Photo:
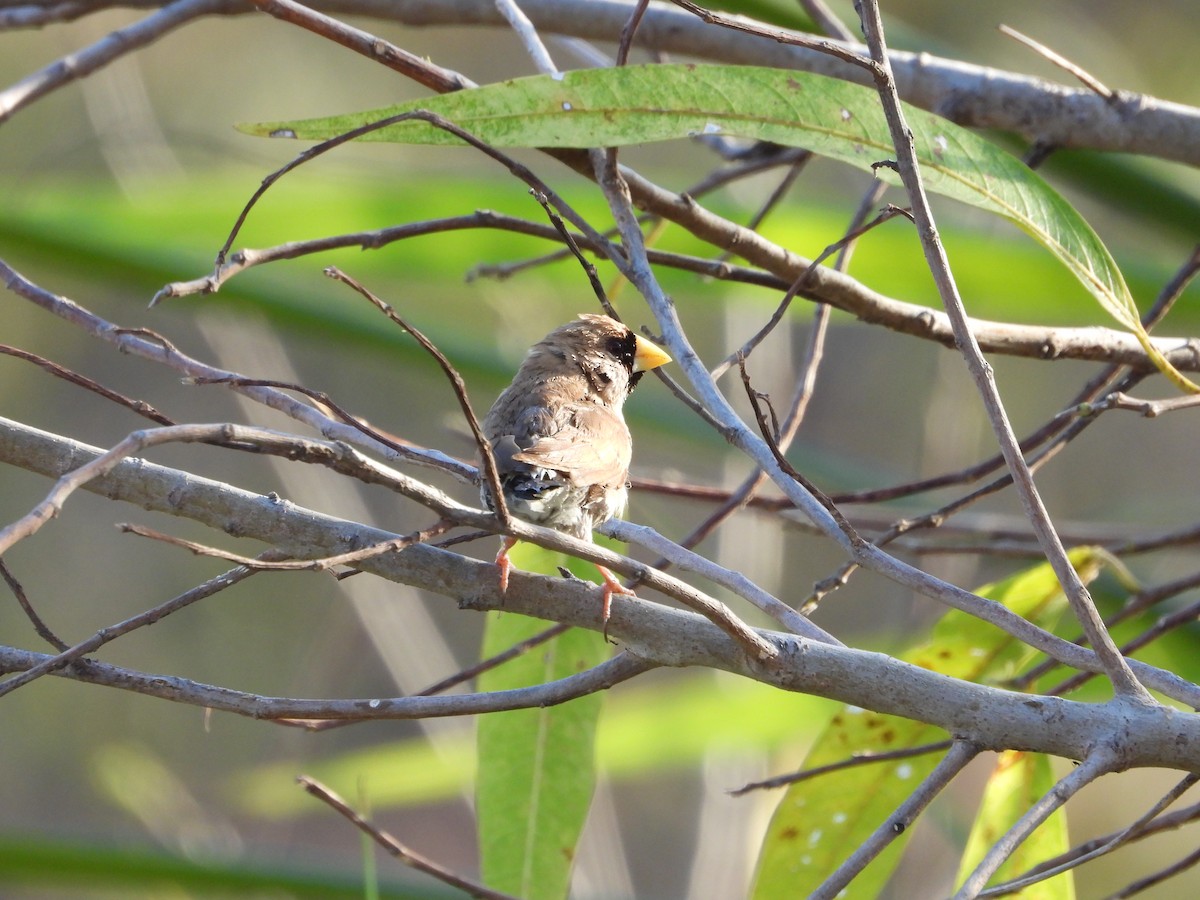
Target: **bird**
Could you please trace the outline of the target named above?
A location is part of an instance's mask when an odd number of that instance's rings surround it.
[[[484,419],[481,432],[491,449],[507,509],[516,517],[591,542],[593,529],[624,510],[628,496],[628,473],[632,455],[632,438],[623,416],[624,401],[646,372],[672,361],[667,352],[607,315],[585,314],[555,329],[531,347],[509,386],[499,395]],[[596,565],[603,579],[601,621],[606,635],[613,593],[633,595],[606,567]],[[507,555],[518,539],[505,536],[495,561],[499,572],[501,594],[507,591],[511,563]],[[496,508],[485,478],[480,495],[488,510]]]

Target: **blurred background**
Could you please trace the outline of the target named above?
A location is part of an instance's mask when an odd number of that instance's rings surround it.
[[[357,277],[428,334],[463,372],[477,409],[486,409],[533,340],[595,302],[574,261],[533,268],[506,280],[464,277],[478,265],[521,261],[548,246],[501,232],[459,232],[270,265],[237,277],[217,295],[146,304],[164,283],[203,275],[254,187],[299,148],[237,134],[234,124],[365,110],[424,95],[423,89],[358,56],[260,13],[202,20],[41,100],[0,125],[0,257],[29,278],[122,326],[154,328],[189,354],[250,376],[301,381],[391,432],[465,458],[474,452],[450,390],[433,363],[374,311],[320,273],[331,262]],[[352,829],[293,785],[301,772],[323,778],[414,848],[466,874],[477,869],[471,808],[472,722],[375,723],[314,734],[47,678],[2,699],[0,735],[0,897],[255,895],[355,895],[364,862]],[[577,866],[578,897],[734,897],[742,895],[775,794],[730,798],[728,790],[796,765],[834,706],[706,672],[657,672],[610,692],[599,736],[602,781]],[[305,574],[264,574],[103,649],[101,660],[272,696],[385,697],[418,690],[478,658],[480,617],[402,586]],[[963,467],[991,454],[995,444],[956,354],[835,316],[815,399],[791,460],[829,493],[890,484]],[[1049,45],[1111,86],[1200,106],[1195,50],[1200,28],[1192,0],[969,4],[924,0],[891,0],[883,6],[891,45],[1063,81],[1067,77],[996,30],[1003,22]],[[467,151],[371,145],[342,148],[286,178],[258,206],[236,245],[256,247],[491,208],[539,220],[524,185]],[[251,555],[262,547],[79,493],[60,518],[4,558],[48,624],[70,642],[159,603],[224,570],[224,564],[119,533],[112,524],[128,520]],[[1182,414],[1152,420],[1109,414],[1039,476],[1051,514],[1067,534],[1137,535],[1195,521],[1196,417]],[[1150,160],[1076,153],[1053,158],[1043,171],[1086,215],[1113,252],[1144,309],[1200,236],[1198,172]],[[943,200],[935,206],[971,314],[1028,323],[1110,324],[1052,257],[1007,224]],[[7,293],[0,305],[0,341],[43,355],[185,421],[242,421],[290,429],[292,424],[261,408],[244,408],[222,388],[189,386],[148,362],[123,357]],[[401,532],[429,523],[425,514],[383,492],[359,489],[321,471],[198,447],[162,447],[151,459]],[[626,408],[636,444],[634,475],[728,488],[750,472],[747,463],[649,379]],[[830,542],[746,513],[698,548],[794,603],[843,561]],[[143,423],[22,362],[0,355],[0,415],[107,448]],[[896,653],[921,634],[942,610],[862,572],[820,609],[818,622],[850,644]],[[867,182],[861,173],[816,160],[762,230],[809,258],[840,237]],[[751,334],[779,299],[770,292],[661,271],[698,351],[714,364]],[[405,27],[367,19],[355,23],[481,83],[533,72],[520,44],[502,29]],[[918,826],[919,865],[900,868],[888,896],[934,896],[947,892],[988,764],[982,761]],[[894,220],[861,242],[849,272],[878,291],[913,303],[938,304],[911,228]],[[0,33],[0,90],[142,15],[113,11],[41,29]],[[1095,366],[992,358],[1019,434],[1061,410]],[[1073,841],[1122,827],[1176,776],[1151,772],[1087,790],[1070,809]],[[1079,873],[1079,896],[1098,896],[1195,848],[1195,829],[1142,844]],[[810,311],[800,303],[756,358],[756,386],[783,402],[804,352]],[[681,143],[623,151],[622,159],[666,187],[683,191],[719,162],[706,147]],[[170,867],[155,885],[103,880],[89,868],[89,854],[127,854],[131,871],[154,860],[193,860],[223,874],[207,888]],[[629,516],[677,539],[707,515],[711,505],[635,492]],[[945,554],[918,563],[963,586],[978,586],[1031,563]],[[599,228],[609,219],[585,181],[533,152],[518,154]],[[46,479],[0,467],[0,522],[12,522],[46,494]],[[716,211],[744,222],[778,184],[778,171],[742,182],[710,199]],[[1135,575],[1150,585],[1190,572],[1185,553],[1130,559]],[[413,897],[445,894],[433,883],[380,860],[381,882]],[[3,642],[40,650],[28,621],[11,601],[0,603]],[[1160,333],[1197,333],[1199,291],[1190,288]],[[1020,511],[1005,493],[970,511],[973,521],[1008,524]],[[1198,645],[1191,629],[1145,655],[1164,663]],[[652,324],[641,298],[626,289],[615,302],[631,325]],[[956,495],[946,492],[886,508],[887,518],[925,511]],[[1186,876],[1144,896],[1175,897],[1200,888],[1200,876]],[[699,253],[697,241],[668,228],[661,247]],[[561,68],[584,64],[565,46],[550,43]],[[299,881],[289,888],[253,886],[280,872]],[[471,502],[474,491],[444,479],[440,486]],[[1102,580],[1096,595],[1119,603],[1117,586]],[[492,540],[468,550],[489,557]]]

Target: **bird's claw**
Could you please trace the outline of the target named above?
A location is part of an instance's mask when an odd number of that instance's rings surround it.
[[[611,600],[613,595],[618,593],[628,596],[636,596],[635,592],[621,583],[612,572],[602,566],[596,565],[605,582],[600,586],[602,603],[601,615],[602,633],[604,640],[608,641],[608,627],[611,610]]]

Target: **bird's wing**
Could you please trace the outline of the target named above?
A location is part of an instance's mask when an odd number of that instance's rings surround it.
[[[605,406],[588,403],[566,403],[553,408],[537,407],[527,410],[514,441],[522,448],[512,459],[529,465],[562,473],[569,482],[582,486],[598,485],[608,487],[622,486],[627,478],[631,455],[631,436],[622,418]]]

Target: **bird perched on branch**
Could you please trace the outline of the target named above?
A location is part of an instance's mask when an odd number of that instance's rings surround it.
[[[653,343],[634,334],[626,325],[604,315],[585,314],[553,331],[531,348],[512,382],[497,399],[484,419],[483,432],[495,459],[507,509],[518,518],[591,541],[593,528],[623,511],[627,501],[632,439],[622,413],[624,401],[645,372],[670,362],[670,357]],[[607,627],[612,593],[631,594],[607,568],[597,566],[605,581],[602,587],[602,621]],[[507,554],[517,540],[507,536],[496,559],[502,592],[506,591],[511,564]],[[495,509],[486,481],[481,492],[485,506]]]

